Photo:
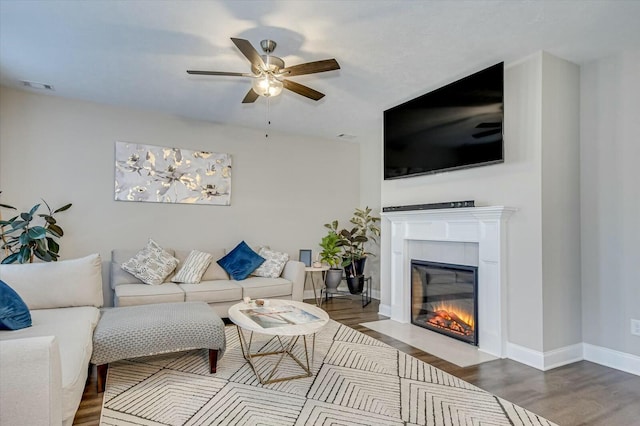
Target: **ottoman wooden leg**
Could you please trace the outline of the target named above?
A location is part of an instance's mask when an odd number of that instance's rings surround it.
[[[210,373],[216,373],[217,366],[218,350],[210,349],[209,350],[209,355]]]
[[[104,392],[105,388],[107,371],[108,371],[108,364],[103,364],[101,365],[97,365],[97,392],[100,393]]]

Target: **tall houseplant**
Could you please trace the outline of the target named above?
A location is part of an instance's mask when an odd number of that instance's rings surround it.
[[[341,242],[340,238],[336,232],[330,228],[327,234],[322,239],[319,245],[323,249],[320,253],[320,260],[324,263],[328,264],[330,268],[326,273],[325,280],[325,284],[328,292],[334,292],[339,285],[342,278],[342,269],[339,267],[342,261],[341,254]],[[337,227],[337,222],[335,226]]]
[[[41,205],[36,203],[28,212],[24,212],[5,221],[0,217],[0,237],[3,244],[0,248],[4,250],[3,264],[16,263],[32,263],[35,257],[45,262],[58,261],[60,245],[55,239],[64,236],[64,232],[54,217],[55,214],[68,210],[72,206],[71,202],[53,211],[44,199],[43,201],[48,210],[48,214],[36,214]],[[1,208],[17,210],[14,206],[0,204]],[[37,217],[42,218],[38,223],[34,223]]]
[[[380,229],[378,223],[381,219],[372,215],[372,209],[367,206],[363,209],[356,208],[350,221],[353,226],[350,230],[346,229],[339,230],[338,235],[340,236],[343,253],[343,261],[342,266],[344,267],[348,286],[351,293],[356,294],[362,292],[364,281],[364,268],[367,255],[374,255],[366,250],[365,244],[370,241],[377,243],[380,235]]]

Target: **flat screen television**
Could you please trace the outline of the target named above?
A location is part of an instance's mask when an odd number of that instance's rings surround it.
[[[429,174],[504,162],[503,135],[503,98],[504,64],[500,63],[483,70],[390,109],[384,111],[384,180]]]

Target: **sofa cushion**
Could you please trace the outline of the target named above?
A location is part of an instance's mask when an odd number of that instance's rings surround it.
[[[211,254],[213,258],[213,260],[203,275],[201,281],[222,280],[229,280],[230,278],[228,274],[216,261],[220,259],[226,255],[224,249],[215,249],[213,250],[207,250],[207,252]]]
[[[62,375],[62,418],[72,420],[81,400],[87,378],[88,366],[92,350],[92,339],[93,331],[99,319],[100,314],[98,309],[94,307],[72,307],[73,308],[31,310],[33,327],[15,331],[6,331],[0,332],[0,340],[45,336],[55,335],[59,346]]]
[[[240,301],[243,296],[243,291],[241,286],[236,281],[222,280],[217,280],[213,281],[203,281],[198,284],[180,284],[180,288],[185,292],[185,301],[201,301],[209,303],[214,303],[232,301]]]
[[[149,239],[147,245],[128,260],[121,265],[122,269],[130,273],[142,281],[147,284],[154,285],[162,284],[164,281],[174,270],[178,264],[178,260],[162,248],[154,240]]]
[[[102,264],[100,256],[96,253],[82,258],[44,263],[0,265],[0,275],[5,282],[11,283],[11,287],[19,294],[30,310],[79,306],[91,306],[100,307],[103,303],[102,274],[101,270]]]
[[[171,280],[173,283],[185,283],[196,284],[200,282],[202,276],[208,267],[212,260],[212,254],[207,253],[196,250],[192,250],[182,264],[179,269]]]
[[[237,282],[243,289],[243,297],[248,296],[252,299],[261,298],[273,298],[281,296],[290,296],[292,293],[292,282],[283,278],[250,277],[245,280]]]
[[[30,327],[32,323],[31,315],[27,306],[17,293],[8,285],[4,281],[0,280],[0,329],[7,330],[18,330],[24,328]]]
[[[178,284],[170,283],[152,286],[144,284],[124,284],[118,285],[115,289],[115,300],[117,306],[129,306],[145,304],[159,303],[180,302],[184,302],[184,293]]]
[[[289,254],[271,250],[266,247],[262,247],[259,251],[259,255],[266,259],[252,274],[256,276],[270,278],[279,278],[286,263],[289,259]]]
[[[244,280],[257,268],[265,261],[265,259],[252,250],[243,240],[230,252],[217,262],[230,276],[233,280]]]

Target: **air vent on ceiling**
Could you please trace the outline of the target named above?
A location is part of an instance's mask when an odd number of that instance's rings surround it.
[[[53,91],[54,87],[53,86],[49,84],[30,81],[24,81],[24,80],[20,82],[24,85],[23,86],[35,89],[44,90],[49,90]]]

